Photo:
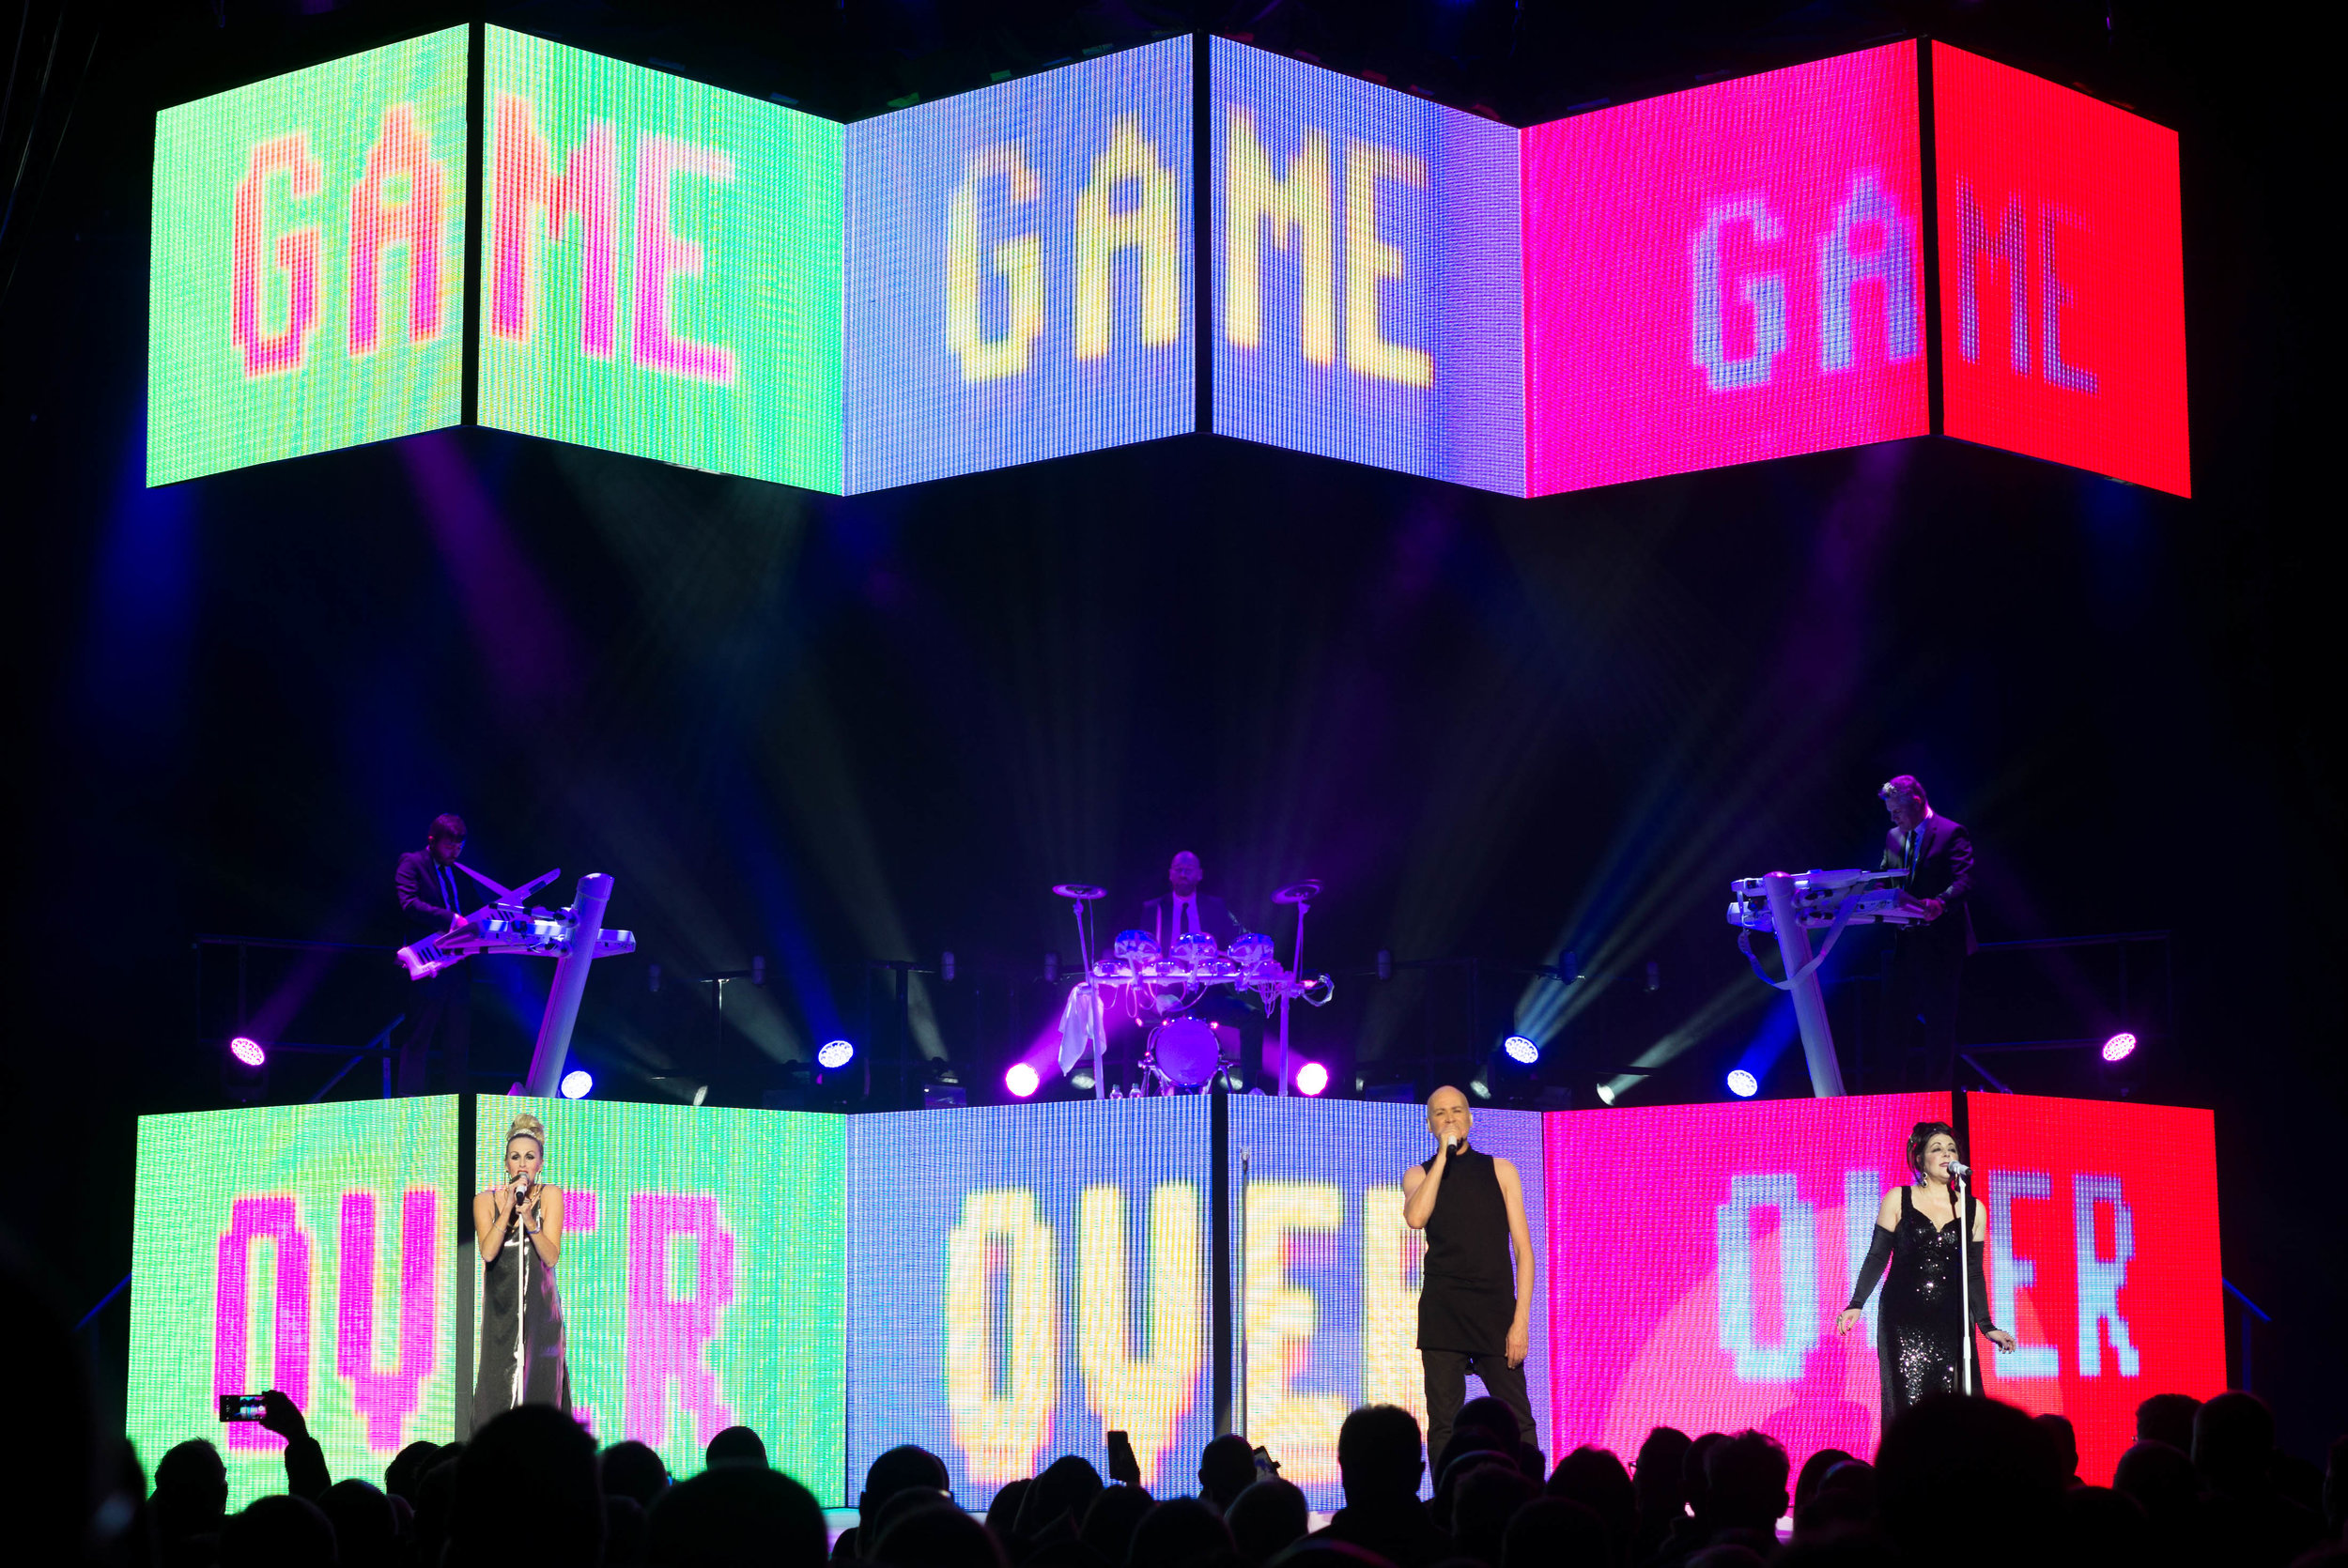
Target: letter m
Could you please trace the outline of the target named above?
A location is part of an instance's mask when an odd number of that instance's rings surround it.
[[[1261,345],[1260,228],[1268,224],[1274,248],[1286,253],[1295,234],[1299,254],[1301,352],[1307,362],[1326,366],[1336,361],[1334,213],[1331,197],[1329,146],[1324,133],[1306,131],[1299,152],[1288,161],[1285,177],[1274,177],[1270,158],[1256,136],[1253,113],[1234,104],[1228,110],[1225,157],[1226,339],[1233,347],[1257,348]]]
[[[1977,362],[1980,355],[1980,270],[1985,266],[2002,264],[2005,272],[2010,365],[2015,374],[2028,376],[2031,367],[2026,303],[2025,203],[2010,202],[2003,209],[1993,236],[1970,183],[1960,178],[1955,185],[1955,204],[1959,234],[1958,284],[1959,352],[1968,362]]]
[[[488,332],[514,342],[529,342],[534,327],[538,255],[532,228],[534,214],[543,210],[546,238],[552,244],[564,241],[566,226],[574,217],[579,224],[580,346],[589,356],[610,358],[616,337],[616,135],[610,124],[594,121],[557,176],[548,143],[535,131],[528,99],[506,93],[495,104],[490,203]]]

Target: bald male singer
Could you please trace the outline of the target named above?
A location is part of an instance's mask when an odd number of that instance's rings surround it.
[[[1474,1148],[1469,1142],[1475,1116],[1463,1093],[1446,1084],[1430,1097],[1427,1108],[1428,1127],[1439,1145],[1434,1157],[1404,1173],[1403,1222],[1428,1235],[1416,1341],[1422,1356],[1428,1415],[1427,1451],[1430,1467],[1440,1467],[1472,1373],[1516,1415],[1522,1442],[1538,1443],[1523,1367],[1528,1354],[1537,1270],[1524,1211],[1521,1176],[1512,1161]]]

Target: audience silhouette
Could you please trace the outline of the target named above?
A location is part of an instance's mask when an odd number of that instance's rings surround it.
[[[948,1462],[914,1444],[887,1450],[868,1467],[853,1527],[828,1545],[826,1515],[810,1490],[769,1465],[761,1435],[737,1425],[714,1436],[702,1472],[674,1483],[658,1453],[637,1440],[597,1447],[568,1413],[531,1405],[502,1414],[464,1443],[411,1442],[389,1461],[381,1480],[332,1478],[293,1402],[271,1393],[263,1424],[286,1437],[286,1489],[230,1513],[228,1469],[210,1441],[191,1438],[162,1454],[149,1486],[127,1443],[103,1450],[85,1488],[37,1499],[20,1540],[65,1545],[11,1560],[152,1568],[467,1568],[515,1561],[589,1568],[811,1568],[829,1560],[919,1568],[1884,1568],[1974,1561],[2012,1568],[2348,1568],[2342,1505],[2348,1437],[2332,1444],[2324,1470],[2276,1451],[2272,1412],[2251,1393],[2231,1391],[2203,1402],[2155,1394],[2138,1408],[2138,1436],[2105,1487],[2082,1481],[2073,1422],[1981,1398],[1939,1395],[1901,1414],[1870,1462],[1832,1448],[1805,1454],[1797,1480],[1784,1446],[1765,1431],[1689,1435],[1660,1425],[1639,1446],[1635,1475],[1603,1447],[1575,1448],[1541,1484],[1505,1429],[1464,1408],[1444,1477],[1447,1530],[1421,1496],[1428,1471],[1416,1419],[1395,1405],[1358,1407],[1341,1424],[1336,1457],[1345,1504],[1316,1532],[1304,1490],[1259,1468],[1244,1437],[1219,1437],[1198,1456],[1198,1496],[1157,1499],[1137,1484],[1106,1485],[1087,1459],[1071,1454],[996,1490],[982,1519],[953,1496]]]

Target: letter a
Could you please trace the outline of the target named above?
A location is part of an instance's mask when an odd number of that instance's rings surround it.
[[[1105,149],[1092,161],[1089,178],[1075,202],[1074,357],[1080,361],[1099,360],[1109,352],[1113,261],[1120,251],[1137,251],[1140,267],[1140,336],[1144,346],[1160,346],[1177,342],[1182,322],[1179,194],[1177,179],[1162,161],[1156,145],[1142,135],[1135,117],[1122,115],[1113,124]],[[1123,211],[1112,208],[1112,195],[1119,185],[1130,182],[1136,188],[1135,204]]]
[[[416,125],[414,106],[402,102],[386,110],[379,137],[369,152],[363,176],[350,192],[348,348],[354,356],[371,352],[378,346],[378,300],[383,253],[394,245],[405,245],[408,257],[409,287],[408,337],[411,344],[427,342],[439,335],[441,322],[440,263],[445,179],[442,165],[432,158],[428,141]],[[390,181],[403,175],[407,180],[405,199],[387,208],[385,201]]]
[[[1834,225],[1820,240],[1820,370],[1830,373],[1849,369],[1855,361],[1852,293],[1862,281],[1880,282],[1887,361],[1895,363],[1912,359],[1920,352],[1914,242],[1910,222],[1869,170],[1853,177],[1848,198],[1836,211]],[[1882,234],[1878,246],[1864,254],[1854,254],[1851,243],[1859,225],[1875,223]]]

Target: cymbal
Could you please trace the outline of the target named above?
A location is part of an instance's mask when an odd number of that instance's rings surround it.
[[[1274,901],[1285,904],[1302,903],[1320,893],[1323,885],[1320,880],[1307,878],[1285,886],[1273,893]]]
[[[1094,885],[1065,883],[1053,885],[1052,890],[1056,895],[1079,900],[1094,900],[1104,897],[1106,889]]]

